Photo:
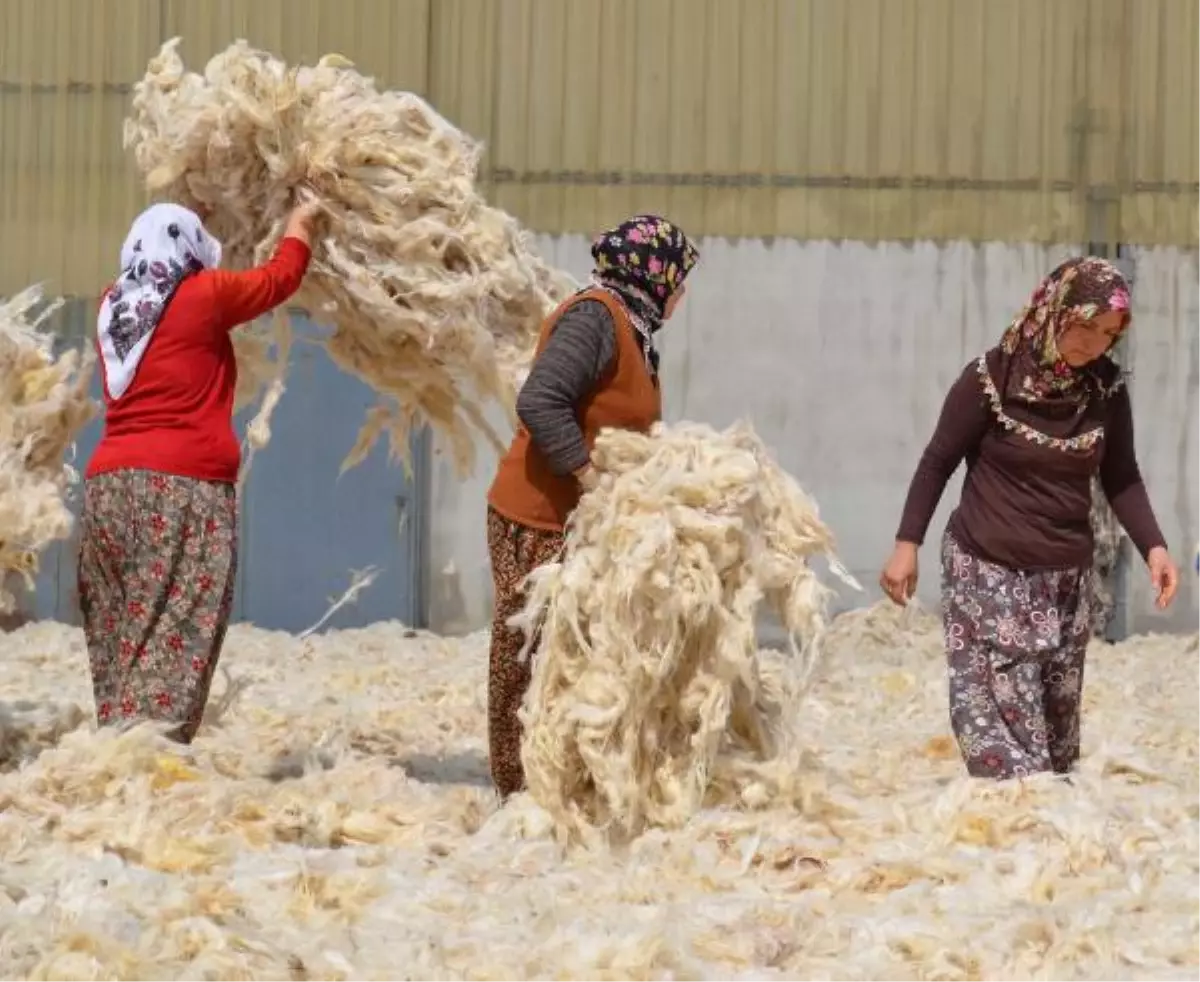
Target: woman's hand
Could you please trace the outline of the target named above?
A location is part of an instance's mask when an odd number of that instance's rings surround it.
[[[311,247],[311,230],[314,219],[323,210],[320,202],[314,198],[309,198],[296,206],[290,214],[285,229],[284,236],[298,239]]]
[[[898,541],[881,573],[879,583],[882,590],[892,601],[901,606],[905,606],[915,593],[918,580],[918,549],[915,543]]]
[[[599,482],[599,475],[594,466],[589,463],[573,473],[582,490],[585,493],[595,489]]]
[[[1175,565],[1165,547],[1157,546],[1149,551],[1146,558],[1152,585],[1156,593],[1156,606],[1160,609],[1164,609],[1170,605],[1176,593],[1178,585],[1178,573]]]

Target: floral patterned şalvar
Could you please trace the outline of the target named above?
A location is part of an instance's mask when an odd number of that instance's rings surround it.
[[[530,527],[507,519],[489,507],[487,514],[487,542],[492,569],[495,598],[495,609],[491,632],[488,681],[488,732],[490,769],[495,787],[503,800],[525,788],[525,781],[521,755],[522,728],[519,711],[532,678],[532,660],[536,655],[536,636],[528,659],[521,656],[526,638],[522,629],[510,626],[507,621],[522,610],[525,602],[524,580],[535,568],[560,558],[564,540],[562,532]]]
[[[948,531],[942,542],[942,600],[944,635],[948,661],[951,723],[969,774],[983,778],[1016,778],[1043,772],[1067,773],[1079,757],[1082,681],[1091,623],[1091,570],[1015,571],[968,554]]]
[[[191,742],[200,724],[232,610],[237,560],[237,499],[234,485],[140,470],[119,470],[96,475],[86,481],[79,562],[78,587],[99,725],[126,725],[148,720],[171,723],[170,736],[184,743]]]

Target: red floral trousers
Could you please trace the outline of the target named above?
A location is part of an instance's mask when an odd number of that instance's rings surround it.
[[[86,482],[78,570],[78,589],[99,725],[130,724],[147,720],[171,723],[170,736],[184,743],[191,742],[200,724],[232,610],[237,560],[237,504],[235,486],[139,470],[120,470],[92,477]]]

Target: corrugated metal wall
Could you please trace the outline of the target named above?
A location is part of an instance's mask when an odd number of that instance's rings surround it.
[[[5,0],[0,7],[0,249],[0,290],[48,277],[58,290],[91,295],[110,271],[112,256],[142,198],[121,148],[121,122],[129,88],[163,39],[178,34],[194,68],[237,36],[298,61],[336,50],[388,85],[424,92],[446,115],[489,143],[489,186],[494,199],[539,231],[590,230],[643,206],[668,212],[696,234],[875,240],[950,239],[1197,245],[1198,191],[1197,0],[202,0]]]
[[[48,280],[53,291],[95,297],[109,276],[130,221],[145,201],[133,168],[122,148],[123,123],[132,86],[164,40],[180,35],[187,67],[200,71],[209,57],[240,36],[289,59],[309,62],[332,50],[346,54],[388,86],[424,92],[428,86],[429,0],[38,0],[4,0],[0,5],[0,272],[0,292],[10,292],[33,281]]]

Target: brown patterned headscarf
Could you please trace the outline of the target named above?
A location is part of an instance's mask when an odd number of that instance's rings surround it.
[[[1086,320],[1110,311],[1130,312],[1129,288],[1122,274],[1109,261],[1096,257],[1076,257],[1063,262],[1041,282],[1028,303],[1004,333],[999,348],[1005,362],[1003,391],[1005,398],[1029,405],[1077,405],[1085,401],[1098,374],[1099,366],[1072,367],[1059,355],[1058,342],[1074,320]]]

